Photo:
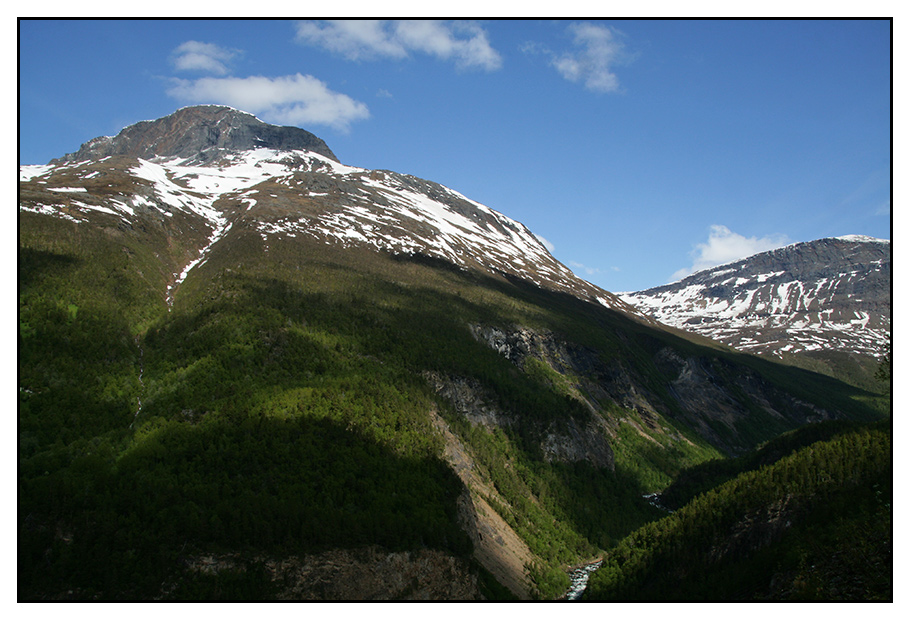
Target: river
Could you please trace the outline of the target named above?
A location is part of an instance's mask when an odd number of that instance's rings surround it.
[[[570,588],[564,598],[568,601],[577,601],[581,599],[587,586],[590,574],[601,566],[603,561],[601,560],[574,570],[570,574],[571,584]]]

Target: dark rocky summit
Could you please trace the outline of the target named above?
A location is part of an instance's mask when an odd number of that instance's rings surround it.
[[[194,163],[206,163],[225,151],[239,151],[260,148],[279,150],[306,150],[339,161],[323,140],[311,133],[298,127],[269,125],[250,114],[226,106],[212,105],[184,107],[165,117],[150,121],[141,121],[123,129],[115,137],[105,136],[95,138],[83,144],[77,152],[68,154],[59,159],[51,160],[51,164],[100,159],[107,156],[120,155],[150,159],[158,157],[169,158],[192,158]]]

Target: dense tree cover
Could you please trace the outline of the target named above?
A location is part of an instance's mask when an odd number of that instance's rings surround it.
[[[292,419],[247,419],[239,424],[227,419],[210,418],[199,423],[164,421],[144,425],[125,451],[115,456],[107,445],[73,459],[67,468],[50,472],[24,471],[20,484],[20,586],[27,585],[32,593],[51,592],[62,583],[86,596],[150,597],[181,565],[181,558],[205,550],[295,555],[338,547],[378,544],[393,550],[426,546],[467,553],[471,543],[455,523],[455,503],[461,487],[455,475],[437,458],[404,457],[331,421],[300,416]]]
[[[540,448],[542,434],[574,419],[583,424],[593,414],[575,399],[569,382],[538,365],[525,372],[469,335],[468,324],[522,325],[549,330],[631,362],[654,393],[667,392],[652,355],[662,346],[696,347],[569,296],[550,293],[524,283],[467,272],[437,261],[275,239],[265,251],[259,234],[240,235],[226,252],[214,251],[180,286],[170,311],[163,301],[170,265],[157,259],[169,251],[162,235],[152,244],[122,231],[56,221],[43,230],[29,214],[20,221],[19,290],[19,597],[152,597],[161,595],[164,582],[181,584],[170,597],[269,597],[271,590],[254,560],[259,554],[292,555],[334,548],[379,544],[390,549],[439,548],[455,554],[470,553],[470,541],[457,525],[455,505],[465,487],[441,460],[442,441],[432,428],[427,412],[438,407],[468,447],[499,495],[490,501],[542,561],[531,569],[540,597],[558,596],[566,586],[565,568],[614,545],[628,532],[659,515],[640,496],[665,486],[681,468],[718,455],[686,427],[664,419],[669,434],[662,444],[643,440],[624,422],[615,437],[616,471],[544,461]],[[492,431],[472,426],[451,411],[421,377],[426,370],[473,379],[486,386],[497,407],[519,420],[515,426]],[[243,552],[251,569],[216,577],[189,575],[183,567],[188,557],[209,552]],[[827,394],[835,402],[852,401],[852,393]],[[611,412],[634,420],[634,411]]]
[[[889,405],[890,403],[890,396],[892,392],[892,346],[890,341],[884,348],[875,373],[875,379],[878,383],[882,391],[889,395]]]
[[[829,439],[812,443],[760,468],[749,470],[698,496],[676,512],[635,531],[607,554],[603,566],[591,576],[586,597],[593,599],[628,600],[729,600],[754,599],[867,600],[892,598],[891,522],[892,473],[891,434],[885,422],[870,426],[843,430]]]
[[[675,477],[672,483],[660,492],[661,504],[672,510],[679,509],[696,496],[718,486],[742,473],[757,470],[764,466],[770,465],[800,449],[820,441],[825,441],[837,436],[864,426],[864,423],[847,421],[827,421],[813,424],[783,434],[759,446],[754,450],[735,458],[719,458],[708,460],[684,469]]]

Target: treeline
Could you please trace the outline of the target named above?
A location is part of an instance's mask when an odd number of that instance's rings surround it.
[[[891,520],[892,472],[890,429],[885,422],[845,431],[829,439],[813,443],[770,464],[741,474],[691,500],[681,509],[632,533],[606,555],[603,566],[592,575],[585,598],[613,600],[887,600],[892,597]]]

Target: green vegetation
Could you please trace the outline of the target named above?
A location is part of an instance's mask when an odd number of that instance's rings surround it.
[[[759,600],[763,599],[828,600],[887,600],[892,597],[891,522],[892,472],[891,435],[886,422],[872,425],[831,426],[776,441],[738,464],[745,470],[726,482],[694,497],[676,512],[635,531],[607,554],[603,566],[592,575],[586,595],[590,599],[627,600]],[[797,448],[813,432],[820,436],[831,436]]]
[[[795,354],[782,354],[782,361],[787,364],[815,372],[825,374],[847,383],[872,392],[881,392],[881,385],[876,376],[877,366],[874,358],[847,352],[832,350],[822,350],[820,351],[806,351]]]
[[[661,492],[661,501],[663,505],[672,510],[680,508],[698,495],[708,491],[743,473],[758,470],[762,467],[770,465],[800,449],[804,448],[816,442],[825,441],[842,434],[864,427],[863,423],[844,421],[828,421],[807,426],[783,434],[742,456],[726,459],[714,459],[686,468],[674,479],[673,483]]]
[[[466,489],[442,458],[443,445],[427,414],[436,407],[474,456],[477,466],[498,494],[487,499],[541,560],[531,571],[540,598],[558,597],[567,584],[564,568],[613,547],[630,532],[661,515],[640,496],[668,485],[682,468],[721,454],[693,431],[666,388],[667,378],[652,360],[668,345],[687,354],[720,356],[719,368],[750,367],[792,393],[824,406],[874,418],[875,410],[856,399],[872,397],[841,384],[758,360],[704,348],[591,304],[515,281],[460,270],[438,260],[402,257],[291,239],[270,239],[267,253],[257,232],[237,230],[229,247],[217,246],[182,284],[169,311],[163,293],[186,248],[170,248],[162,230],[126,232],[21,213],[19,261],[19,424],[18,585],[20,598],[267,598],[275,595],[255,558],[306,554],[332,548],[377,545],[390,549],[437,548],[462,557],[471,553],[470,540],[457,524],[457,501]],[[545,329],[617,361],[651,393],[662,396],[667,412],[645,439],[631,424],[646,425],[639,414],[581,392],[577,378],[535,361],[522,370],[469,334],[469,324]],[[597,415],[614,431],[615,470],[547,461],[540,450],[545,433],[590,421]],[[516,424],[491,430],[470,424],[435,393],[421,376],[428,371],[478,381],[496,406],[516,418]],[[203,576],[186,570],[187,559],[205,553],[243,553],[249,569]],[[749,445],[770,439],[775,432],[754,421],[745,440]],[[492,597],[504,594],[481,572],[481,587]],[[593,413],[578,397],[584,396],[603,408]]]

